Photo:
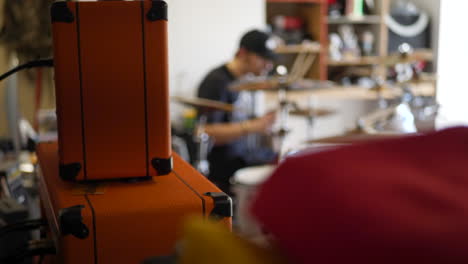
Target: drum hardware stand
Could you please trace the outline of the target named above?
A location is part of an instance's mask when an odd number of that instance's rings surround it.
[[[274,133],[274,137],[278,140],[278,147],[279,159],[280,161],[283,154],[282,151],[285,139],[290,130],[288,126],[289,113],[292,103],[287,100],[287,92],[289,84],[285,76],[279,77],[279,81],[280,79],[278,92],[279,110],[279,129]]]
[[[378,97],[378,109],[368,116],[378,116],[383,115],[387,117],[397,114],[397,109],[401,106],[405,105],[405,107],[409,106],[411,108],[415,98],[409,86],[409,82],[414,78],[414,71],[410,62],[403,62],[395,66],[395,70],[397,74],[397,83],[402,92],[399,102],[395,105],[390,105],[383,95],[384,85],[384,81],[378,78],[375,78]],[[368,133],[378,133],[378,132],[388,120],[378,120],[381,118],[374,118],[372,126],[365,121],[365,118],[359,118],[357,128]],[[402,60],[405,60],[412,51],[412,47],[405,43],[399,46],[399,53]],[[414,120],[414,116],[412,113],[405,111],[404,115],[405,119]]]
[[[201,173],[206,176],[208,176],[210,171],[208,157],[209,150],[211,142],[209,135],[205,131],[205,127],[207,122],[207,118],[205,114],[202,114],[199,119],[198,125],[195,132],[194,140],[197,144],[198,149],[197,150],[197,158],[194,164],[196,169]]]

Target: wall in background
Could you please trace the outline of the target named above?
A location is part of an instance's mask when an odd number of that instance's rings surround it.
[[[193,1],[167,0],[169,7],[169,49],[171,94],[186,95],[194,95],[197,87],[204,75],[211,69],[232,58],[242,34],[252,28],[265,28],[265,0],[201,0]]]
[[[210,69],[230,59],[235,51],[241,34],[251,28],[265,27],[265,0],[199,0],[195,1],[175,0],[166,0],[169,5],[169,40],[170,76],[171,94],[177,94],[187,96],[193,95],[203,75]],[[33,116],[34,84],[20,78],[20,103],[22,115],[31,121]],[[3,109],[5,104],[3,83],[0,83],[0,136],[6,136],[8,130]],[[4,73],[8,69],[5,48],[0,46],[0,70]],[[52,108],[54,103],[53,95],[49,95],[49,87],[45,87],[47,90],[44,95],[46,101],[51,103],[43,103],[43,107]],[[0,14],[5,0],[0,0]]]
[[[456,5],[453,1],[442,0],[441,3],[441,16],[439,47],[438,100],[442,106],[441,113],[441,119],[442,125],[450,125],[463,123],[468,125],[468,93],[466,75],[466,63],[468,60],[468,54],[467,50],[468,44],[468,36],[462,28],[467,15],[468,5],[468,1],[456,1]]]

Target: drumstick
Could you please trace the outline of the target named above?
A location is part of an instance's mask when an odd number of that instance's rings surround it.
[[[314,54],[310,53],[308,57],[307,57],[305,61],[302,65],[302,67],[301,67],[296,80],[295,81],[299,80],[304,78],[304,77],[307,73],[307,72],[310,68],[315,60],[316,56],[316,54]]]
[[[297,70],[298,72],[298,67],[302,64],[304,59],[307,54],[306,52],[302,51],[300,51],[295,60],[293,64],[292,68],[288,77],[288,83],[291,83],[293,80],[294,75],[295,77]]]
[[[291,74],[289,81],[289,83],[293,83],[304,77],[311,64],[315,58],[315,54],[311,53],[304,53],[305,55],[301,63],[298,64],[296,68],[296,71]]]

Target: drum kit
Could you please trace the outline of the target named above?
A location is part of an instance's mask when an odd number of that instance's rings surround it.
[[[287,126],[287,121],[290,115],[297,117],[306,118],[311,125],[315,118],[325,117],[336,114],[334,110],[319,108],[301,108],[296,103],[286,100],[285,94],[294,90],[308,90],[320,88],[329,87],[330,82],[323,82],[307,80],[302,80],[296,84],[288,85],[282,84],[271,79],[265,81],[261,82],[256,81],[247,83],[237,84],[231,87],[231,89],[240,92],[244,92],[253,93],[259,91],[265,91],[265,89],[278,92],[280,98],[278,110],[278,129],[270,134],[272,140],[268,140],[273,146],[275,152],[279,153],[283,141],[290,130]],[[208,154],[212,145],[212,141],[204,129],[207,119],[207,114],[214,111],[233,112],[235,107],[233,105],[211,100],[200,98],[188,98],[177,96],[172,96],[171,100],[180,104],[197,109],[199,113],[196,128],[193,132],[193,139],[197,146],[197,151],[194,164],[195,168],[205,175],[209,174]],[[251,118],[255,117],[254,109],[255,109],[256,100],[250,100],[252,106],[246,106],[247,115]],[[258,142],[254,142],[252,147],[255,148],[255,144],[261,144]]]
[[[400,99],[396,105],[390,105],[382,94],[386,88],[381,82],[376,89],[380,107],[370,114],[360,118],[355,129],[338,136],[318,139],[310,139],[306,144],[328,143],[335,144],[346,144],[377,139],[385,139],[417,132],[414,123],[414,117],[412,111],[416,97],[411,91],[410,84],[426,78],[420,72],[416,72],[412,67],[412,62],[432,57],[430,53],[421,51],[412,53],[411,47],[405,44],[400,46],[399,54],[385,57],[383,63],[394,67],[397,74],[397,87],[401,88]],[[309,130],[313,125],[316,118],[325,117],[337,114],[334,110],[318,108],[307,108],[299,107],[297,103],[288,100],[287,94],[299,91],[309,91],[329,89],[333,86],[333,82],[304,79],[304,75],[315,57],[311,54],[304,53],[298,55],[289,75],[285,66],[278,66],[276,76],[269,78],[262,78],[253,80],[236,82],[230,86],[231,91],[253,93],[261,91],[276,92],[278,97],[278,108],[277,129],[271,135],[274,150],[280,154],[285,137],[289,134],[288,120],[290,116],[306,118]],[[199,171],[206,175],[209,173],[208,155],[212,141],[204,129],[206,122],[206,114],[212,111],[219,111],[230,112],[234,111],[234,105],[206,99],[198,98],[172,97],[172,101],[197,109],[199,113],[196,128],[193,133],[197,149],[194,165]],[[255,100],[250,100],[252,106],[246,106],[249,118],[255,117]],[[383,123],[396,123],[397,128],[384,129]]]
[[[381,83],[374,89],[378,95],[379,107],[369,114],[363,116],[358,120],[356,128],[338,136],[314,139],[309,136],[304,146],[308,146],[307,151],[320,152],[344,145],[395,138],[410,135],[416,135],[417,131],[414,125],[415,118],[413,114],[417,97],[411,92],[410,85],[421,80],[427,81],[426,77],[412,68],[412,62],[429,57],[426,53],[419,53],[411,56],[411,50],[406,46],[401,46],[399,55],[391,55],[383,62],[390,66],[395,65],[397,76],[397,86],[402,91],[396,95],[398,102],[392,105],[386,101],[388,97],[383,95],[386,88]],[[271,137],[279,143],[275,149],[279,155],[283,143],[290,130],[287,125],[289,116],[307,118],[309,130],[315,119],[335,115],[336,111],[328,109],[316,108],[306,108],[300,107],[294,102],[289,101],[287,94],[299,91],[310,91],[328,89],[333,86],[332,82],[309,80],[297,77],[302,75],[296,73],[294,78],[284,72],[282,75],[279,71],[277,76],[272,78],[239,82],[232,85],[230,89],[234,91],[254,93],[260,91],[276,92],[278,96],[278,129],[271,133]],[[248,213],[247,208],[259,185],[269,177],[275,169],[277,165],[263,165],[261,166],[247,167],[236,172],[232,179],[233,188],[238,204],[237,210],[238,224],[239,233],[248,236],[260,236],[262,231]],[[205,133],[203,128],[206,122],[206,116],[200,115],[198,122],[198,129],[194,134],[198,147],[198,151],[195,165],[198,170],[205,174],[209,172],[207,157],[211,143],[209,136]],[[199,98],[190,99],[179,97],[172,97],[173,101],[198,109],[202,114],[211,111],[221,111],[230,112],[234,111],[234,106],[227,104]],[[437,113],[438,105],[434,104],[425,107],[433,109],[432,113]],[[291,151],[284,154],[285,157],[301,151]]]

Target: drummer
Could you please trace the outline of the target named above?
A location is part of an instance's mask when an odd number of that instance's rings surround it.
[[[265,134],[269,131],[276,118],[274,113],[269,113],[261,117],[250,119],[239,111],[231,113],[218,111],[207,114],[207,124],[205,128],[206,133],[213,139],[215,145],[208,156],[210,167],[209,179],[225,192],[230,193],[230,185],[229,180],[236,171],[244,167],[268,163],[276,158],[273,152],[258,150],[256,154],[248,150],[246,136],[253,133]],[[239,93],[229,89],[230,85],[249,74],[259,76],[271,70],[275,56],[273,51],[274,43],[267,33],[257,30],[253,30],[246,33],[241,39],[239,47],[233,59],[209,72],[200,84],[198,92],[199,97],[236,105],[242,104],[239,100]]]

